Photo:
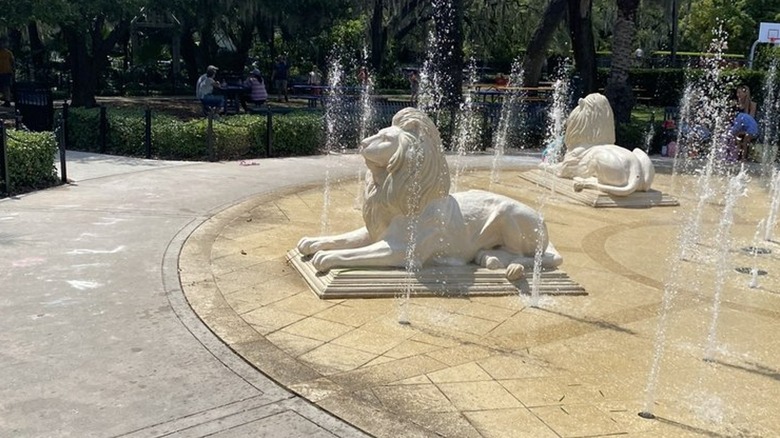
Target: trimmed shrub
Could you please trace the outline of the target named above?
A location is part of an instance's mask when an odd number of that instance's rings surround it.
[[[291,113],[284,116],[274,116],[273,121],[273,128],[272,155],[282,157],[291,156],[312,155],[317,153],[324,145],[324,141],[325,133],[323,127],[323,120],[321,115],[316,113]]]
[[[182,121],[168,115],[152,114],[152,153],[156,158],[191,160],[205,160],[210,158],[207,135],[208,119]],[[228,160],[264,156],[266,149],[266,117],[262,115],[238,115],[229,117],[217,117],[212,121],[214,156],[220,160]],[[320,114],[294,112],[286,115],[274,114],[271,156],[314,155],[322,145],[324,136],[322,118]],[[126,109],[108,109],[105,153],[127,156],[146,156],[144,111]],[[92,152],[100,152],[100,109],[71,108],[69,113],[68,126],[68,149]]]
[[[69,149],[88,152],[95,152],[99,151],[99,125],[100,117],[98,108],[84,109],[86,108],[70,108],[68,112],[68,126],[66,144]]]
[[[32,132],[9,130],[7,137],[7,152],[10,186],[8,192],[13,193],[20,193],[57,185],[57,175],[54,163],[54,158],[57,148],[55,136],[53,132]],[[4,181],[0,181],[0,186],[4,186]]]
[[[629,123],[621,124],[615,126],[615,130],[616,144],[621,146],[630,150],[637,148],[646,149],[645,138],[650,127],[646,122],[637,121],[633,121]]]

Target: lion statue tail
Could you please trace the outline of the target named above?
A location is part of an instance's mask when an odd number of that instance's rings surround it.
[[[632,152],[637,158],[639,162],[639,166],[641,169],[641,175],[636,179],[640,182],[636,190],[639,191],[648,191],[651,187],[655,174],[654,166],[648,155],[647,155],[643,149],[639,148],[635,148]]]

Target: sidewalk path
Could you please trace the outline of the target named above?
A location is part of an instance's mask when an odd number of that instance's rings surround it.
[[[239,359],[200,323],[182,297],[177,271],[178,252],[190,232],[216,211],[254,195],[322,180],[328,166],[332,175],[355,175],[358,156],[338,156],[255,160],[255,164],[161,162],[79,153],[68,153],[68,175],[73,184],[0,201],[0,357],[0,437],[147,437],[170,436],[195,437],[361,437],[366,435],[286,391]]]

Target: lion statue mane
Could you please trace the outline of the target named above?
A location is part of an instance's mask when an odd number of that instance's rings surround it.
[[[392,125],[361,141],[361,153],[371,174],[366,186],[366,199],[363,209],[365,227],[340,235],[302,238],[296,247],[305,256],[311,255],[311,263],[320,273],[335,268],[368,267],[421,267],[426,265],[459,266],[474,263],[490,269],[504,269],[509,280],[521,279],[526,267],[532,267],[537,249],[542,250],[542,268],[554,268],[561,264],[563,260],[549,240],[546,224],[535,210],[509,197],[478,190],[449,194],[450,182],[449,170],[442,149],[438,130],[426,113],[414,108],[404,108],[393,117]],[[409,252],[413,253],[412,260],[406,261]],[[415,251],[409,251],[411,241]]]
[[[655,175],[654,166],[645,152],[638,147],[631,151],[615,144],[615,133],[613,112],[606,97],[598,93],[593,93],[579,100],[578,106],[574,108],[567,119],[564,140],[566,152],[560,164],[542,163],[542,167],[553,172],[557,177],[574,179],[574,191],[580,191],[585,188],[595,189],[616,196],[627,196],[637,191],[646,191],[650,189]]]

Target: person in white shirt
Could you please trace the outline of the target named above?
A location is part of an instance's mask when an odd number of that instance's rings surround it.
[[[220,95],[214,94],[214,88],[220,88],[220,83],[215,78],[218,68],[210,64],[207,68],[205,73],[199,77],[196,86],[196,97],[202,102],[203,106],[204,114],[208,114],[213,109],[224,108],[224,96]]]

